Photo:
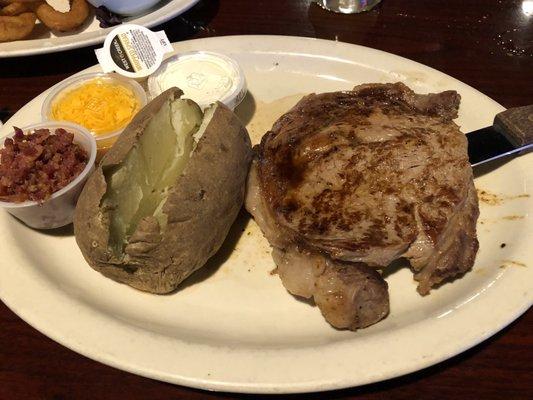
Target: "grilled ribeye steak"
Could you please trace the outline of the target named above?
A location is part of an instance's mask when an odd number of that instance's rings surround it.
[[[381,269],[400,257],[408,258],[419,282],[418,291],[423,294],[445,279],[464,273],[472,267],[478,246],[475,227],[479,211],[472,173],[467,154],[467,140],[453,120],[457,115],[460,98],[455,91],[424,95],[417,94],[401,83],[360,85],[350,91],[308,95],[278,120],[256,148],[256,158],[250,176],[249,189],[256,184],[256,196],[248,196],[247,208],[251,212],[276,251],[318,255],[331,262],[361,270],[362,265]],[[380,311],[387,299],[381,301],[373,297]],[[374,275],[365,281],[380,281],[380,277]]]
[[[248,178],[245,202],[246,208],[252,215],[273,247],[272,255],[277,266],[277,271],[286,289],[295,295],[314,299],[327,321],[337,328],[357,329],[376,323],[389,313],[389,300],[387,284],[376,270],[361,263],[351,263],[333,259],[322,252],[310,247],[302,246],[290,231],[278,223],[258,180],[257,158],[252,164]]]

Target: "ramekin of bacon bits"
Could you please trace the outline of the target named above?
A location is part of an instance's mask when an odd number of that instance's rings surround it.
[[[89,174],[94,168],[96,153],[96,139],[87,129],[73,123],[49,121],[21,128],[15,128],[13,132],[1,140],[0,157],[0,206],[30,227],[38,229],[51,229],[69,225],[72,221],[77,199]]]

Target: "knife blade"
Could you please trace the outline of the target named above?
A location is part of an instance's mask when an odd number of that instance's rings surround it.
[[[473,131],[466,134],[468,142],[468,154],[470,162],[473,167],[502,158],[520,154],[533,150],[533,105],[511,108],[496,115],[492,126]]]

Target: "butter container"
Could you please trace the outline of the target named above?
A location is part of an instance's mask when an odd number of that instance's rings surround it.
[[[104,72],[115,72],[126,77],[138,80],[143,80],[156,71],[162,63],[164,55],[172,51],[172,47],[164,31],[154,32],[147,28],[133,24],[123,24],[114,29],[107,35],[102,48],[94,51],[101,67]]]

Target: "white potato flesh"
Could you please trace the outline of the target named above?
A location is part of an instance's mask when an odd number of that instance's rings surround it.
[[[107,190],[102,205],[110,210],[110,233],[109,244],[117,254],[120,254],[127,239],[135,230],[140,220],[147,216],[153,216],[157,219],[162,230],[166,227],[167,218],[162,209],[170,189],[187,164],[194,146],[194,136],[202,122],[202,112],[196,104],[182,99],[174,99],[166,102],[151,119],[138,141],[119,166],[106,173]]]

